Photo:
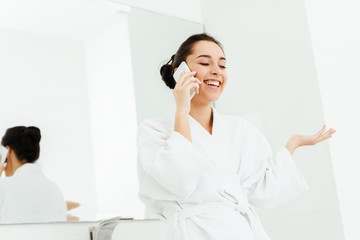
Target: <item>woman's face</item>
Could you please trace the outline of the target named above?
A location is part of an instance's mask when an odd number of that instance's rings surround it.
[[[199,41],[194,45],[192,54],[186,57],[186,62],[189,67],[191,71],[196,71],[195,77],[199,79],[203,83],[200,85],[199,94],[195,95],[193,99],[196,101],[207,102],[213,102],[219,98],[227,82],[226,62],[223,51],[216,43],[209,41]]]

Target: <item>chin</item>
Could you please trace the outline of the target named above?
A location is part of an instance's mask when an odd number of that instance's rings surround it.
[[[218,100],[220,97],[220,95],[207,95],[209,96],[205,96],[204,99],[206,99],[206,101],[211,102],[211,103]]]

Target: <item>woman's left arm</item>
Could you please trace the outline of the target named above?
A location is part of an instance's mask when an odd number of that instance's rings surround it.
[[[287,150],[289,151],[291,155],[292,155],[297,148],[302,146],[315,145],[318,143],[323,141],[331,137],[335,132],[335,130],[331,128],[325,132],[326,128],[325,124],[320,131],[315,134],[311,135],[294,135],[291,137],[286,145]]]

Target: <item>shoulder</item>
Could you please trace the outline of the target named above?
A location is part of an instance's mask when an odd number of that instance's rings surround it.
[[[221,117],[227,124],[231,124],[233,126],[245,128],[249,124],[246,120],[239,116],[231,115],[221,115]]]
[[[230,132],[240,138],[244,139],[247,143],[252,143],[256,142],[258,144],[268,144],[268,142],[266,138],[262,132],[256,127],[251,123],[246,120],[240,116],[228,115],[221,115],[221,119],[222,125],[226,126]]]
[[[174,118],[171,113],[167,115],[160,118],[154,119],[148,119],[141,122],[138,127],[138,134],[147,133],[152,133],[150,132],[159,133],[168,133],[172,131],[173,129],[174,122]]]
[[[243,118],[239,116],[231,115],[221,115],[221,118],[224,123],[229,126],[234,130],[238,130],[245,133],[262,133],[256,127]]]

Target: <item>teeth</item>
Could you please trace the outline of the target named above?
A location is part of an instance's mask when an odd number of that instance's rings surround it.
[[[206,84],[214,86],[219,86],[219,82],[215,81],[207,81]]]

